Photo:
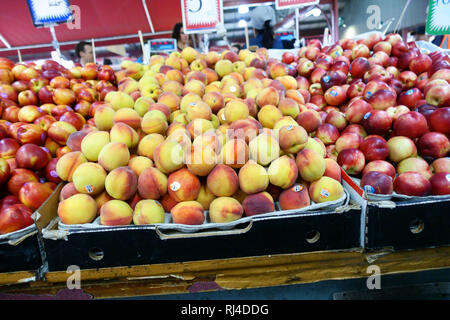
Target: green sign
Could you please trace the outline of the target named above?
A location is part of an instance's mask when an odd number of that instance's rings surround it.
[[[450,34],[450,0],[430,0],[429,2],[428,19],[427,17],[426,31],[428,34],[435,35],[441,35]]]

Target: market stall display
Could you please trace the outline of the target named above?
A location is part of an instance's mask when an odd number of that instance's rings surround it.
[[[450,189],[449,168],[450,58],[443,52],[424,53],[414,42],[406,43],[399,34],[373,35],[357,41],[347,38],[327,47],[314,40],[297,52],[284,52],[279,59],[271,58],[267,49],[201,53],[190,47],[166,56],[153,55],[147,65],[125,60],[119,71],[92,63],[67,70],[51,60],[40,66],[0,59],[0,92],[2,107],[0,181],[4,186],[0,220],[5,234],[36,224],[44,239],[44,248],[51,270],[61,271],[71,264],[94,268],[260,255],[329,250],[360,250],[374,239],[366,234],[365,206],[350,196],[356,191],[368,204],[369,234],[373,209],[389,202],[397,209],[410,205],[420,211],[429,209],[431,202],[442,214],[448,208]],[[445,236],[425,243],[410,242],[409,248],[450,244]],[[433,229],[427,224],[427,232],[434,232],[449,222],[441,213]],[[271,232],[279,233],[280,242],[269,243],[266,235]],[[193,254],[186,247],[200,247],[207,241],[211,246]],[[382,241],[373,248],[388,246],[392,243]],[[259,245],[246,247],[238,244],[246,242]],[[73,255],[59,255],[63,250],[72,251]],[[114,240],[119,238],[129,239],[118,244]],[[301,241],[292,242],[299,232]]]

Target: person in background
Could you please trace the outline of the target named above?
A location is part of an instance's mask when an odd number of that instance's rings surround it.
[[[242,48],[240,44],[236,43],[235,43],[231,46],[232,48],[232,49],[235,53],[239,53],[239,52]]]
[[[75,53],[77,57],[79,60],[79,65],[83,66],[88,63],[93,61],[93,53],[91,44],[85,41],[81,41],[76,45],[75,49]]]
[[[183,25],[180,21],[179,23],[175,24],[174,29],[173,27],[172,38],[173,38],[177,40],[177,46],[179,51],[182,51],[185,47],[190,46],[189,35],[185,34],[184,35]]]
[[[275,37],[273,27],[275,24],[275,12],[272,7],[268,6],[259,6],[254,9],[250,12],[251,20],[254,30],[254,38],[249,39],[249,45],[254,46],[263,47],[269,49],[283,49],[284,47],[282,42],[279,37]]]

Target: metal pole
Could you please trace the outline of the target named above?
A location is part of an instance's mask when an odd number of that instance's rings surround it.
[[[96,63],[97,63],[96,60],[95,43],[93,37],[91,40],[93,55],[93,62]]]
[[[55,31],[53,26],[51,26],[49,27],[53,40],[52,44],[56,51],[59,57],[61,57],[61,54],[59,45],[58,41],[56,37]]]
[[[339,39],[339,13],[338,0],[333,0],[332,9],[332,21],[333,25],[332,34],[333,43],[337,42]]]
[[[7,40],[0,34],[0,41],[4,43],[3,44],[8,48],[12,48],[11,47]]]
[[[144,10],[146,14],[149,25],[152,33],[156,33],[155,32],[150,16],[149,12],[147,7],[146,0],[142,0],[142,5],[143,3]]]
[[[299,10],[297,7],[295,10],[295,30],[294,28],[295,35],[295,39],[299,40]]]

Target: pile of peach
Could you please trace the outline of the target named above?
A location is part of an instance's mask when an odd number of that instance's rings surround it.
[[[294,77],[286,75],[275,80],[265,77],[259,78],[258,74],[266,76],[264,70],[249,66],[250,58],[267,59],[267,50],[258,50],[258,54],[243,50],[238,55],[231,52],[200,54],[190,47],[179,53],[172,53],[169,57],[153,56],[148,67],[127,61],[116,75],[119,82],[118,91],[106,94],[103,105],[97,107],[93,119],[96,128],[89,127],[73,134],[74,147],[58,161],[56,168],[59,178],[68,182],[61,191],[58,213],[62,223],[69,224],[92,223],[98,216],[101,225],[116,225],[165,223],[165,213],[170,213],[173,223],[197,225],[207,222],[222,223],[234,221],[242,217],[278,211],[277,201],[281,210],[306,208],[312,204],[338,200],[344,197],[339,166],[335,160],[326,158],[326,148],[320,139],[312,137],[290,114],[305,102]],[[142,76],[133,78],[119,74],[131,69]]]
[[[111,90],[117,90],[114,71],[110,67],[106,66],[100,68],[94,64],[67,70],[57,63],[49,60],[39,67],[33,63],[15,63],[5,58],[0,58],[0,224],[0,234],[5,234],[22,229],[34,223],[31,215],[50,195],[61,180],[56,173],[56,165],[59,158],[73,148],[70,136],[85,127],[90,116],[91,108]]]

